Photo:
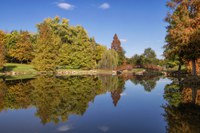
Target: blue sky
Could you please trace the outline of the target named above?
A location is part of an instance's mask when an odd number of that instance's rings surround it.
[[[164,19],[168,10],[165,6],[167,0],[0,0],[0,29],[5,31],[20,30],[20,29],[35,32],[37,31],[35,24],[42,22],[45,18],[58,16],[69,19],[71,25],[82,25],[88,32],[91,37],[95,37],[96,41],[99,43],[110,47],[114,34],[117,33],[122,42],[122,45],[126,52],[126,54],[129,58],[135,54],[141,54],[144,50],[146,48],[150,47],[155,50],[160,59],[163,51],[162,47],[165,43],[164,39],[166,34],[166,32]]]

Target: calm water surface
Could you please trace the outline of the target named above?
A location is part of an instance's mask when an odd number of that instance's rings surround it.
[[[197,87],[187,87],[180,84],[179,80],[175,79],[170,79],[158,77],[143,77],[125,76],[121,77],[113,76],[83,76],[61,77],[46,77],[44,76],[33,79],[21,80],[0,80],[0,132],[5,133],[88,133],[163,133],[168,132],[172,133],[183,132],[191,133],[200,132],[200,92]]]

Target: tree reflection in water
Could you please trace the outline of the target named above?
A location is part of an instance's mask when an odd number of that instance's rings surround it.
[[[136,85],[140,84],[141,85],[144,87],[145,91],[150,92],[156,87],[156,82],[161,78],[158,76],[150,76],[146,75],[148,76],[135,76],[131,78],[131,82],[135,84]]]
[[[170,84],[165,86],[165,90],[164,97],[168,102],[167,104],[163,106],[164,110],[165,110],[165,114],[163,115],[168,124],[167,129],[168,133],[199,133],[200,131],[200,87],[198,86],[187,86],[180,83],[180,80],[175,80]]]
[[[123,91],[125,81],[122,80],[115,76],[105,76],[101,77],[87,76],[81,76],[59,77],[60,78],[45,76],[40,76],[35,79],[31,80],[24,80],[6,81],[0,80],[0,111],[11,109],[25,109],[34,106],[37,110],[35,115],[40,118],[42,123],[45,124],[51,122],[57,123],[60,121],[67,121],[69,116],[74,114],[77,115],[83,115],[88,107],[89,102],[94,101],[94,99],[97,95],[106,93],[111,91],[112,95],[113,101],[115,105],[119,99],[117,96],[113,96],[113,93],[119,93],[118,95]]]
[[[6,81],[0,80],[0,111],[12,109],[12,110],[21,109],[26,109],[32,107],[36,108],[35,116],[39,117],[44,125],[45,124],[51,122],[58,123],[61,121],[67,121],[70,115],[83,115],[86,111],[90,102],[93,102],[96,96],[102,94],[109,92],[113,100],[114,106],[118,106],[117,105],[125,88],[125,82],[130,79],[135,83],[139,83],[145,86],[149,86],[145,90],[151,90],[155,87],[156,81],[160,78],[153,78],[149,81],[147,78],[143,79],[141,77],[138,79],[134,79],[137,77],[129,76],[122,76],[121,77],[113,76],[78,76],[60,77],[44,76],[40,76],[34,79],[28,80],[22,80]]]

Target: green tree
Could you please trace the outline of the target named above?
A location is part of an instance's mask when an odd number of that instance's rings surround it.
[[[143,86],[145,90],[145,91],[150,92],[156,87],[157,81],[161,78],[158,76],[151,76],[145,75],[147,76],[137,76],[132,78],[131,81],[133,83],[136,85],[139,84]]]
[[[142,55],[135,54],[134,56],[130,58],[130,64],[134,66],[140,67],[144,67],[144,56]]]
[[[74,33],[72,43],[70,44],[63,44],[60,50],[60,54],[59,56],[61,60],[60,61],[60,65],[69,66],[73,67],[71,68],[86,69],[90,69],[95,68],[96,64],[95,55],[95,49],[96,45],[93,43],[91,43],[90,39],[87,33],[83,27],[79,26],[75,27],[70,28],[73,32]]]
[[[145,49],[143,54],[139,55],[137,54],[130,58],[130,62],[133,66],[146,67],[149,65],[158,65],[159,60],[156,58],[156,54],[155,51],[150,48],[146,48],[148,49]]]
[[[100,61],[98,66],[100,67],[98,68],[104,69],[108,69],[112,70],[116,68],[118,64],[118,56],[117,52],[114,51],[116,50],[111,50],[113,49],[105,51],[102,57],[102,60]]]
[[[97,44],[95,48],[95,58],[97,66],[98,64],[102,59],[103,55],[107,49],[106,47],[101,45]]]
[[[10,48],[9,53],[10,56],[16,59],[20,62],[22,63],[24,62],[28,63],[29,62],[33,59],[33,46],[31,36],[29,33],[30,32],[25,31],[21,31],[19,34],[18,39],[16,42],[16,44]]]
[[[1,66],[2,68],[5,63],[5,33],[2,31],[0,31],[0,68]]]
[[[158,61],[157,57],[156,59],[156,55],[155,51],[150,48],[146,48],[148,49],[145,49],[143,55],[145,59],[145,62],[144,63],[148,65],[148,64],[152,64],[157,65]]]
[[[17,31],[13,31],[10,33],[6,34],[6,58],[8,62],[16,62],[16,61],[15,57],[12,56],[12,52],[11,52],[14,48],[19,39],[19,32]]]
[[[34,54],[35,58],[33,59],[32,63],[37,70],[42,71],[55,71],[58,64],[58,61],[59,49],[61,46],[61,40],[59,36],[55,34],[55,32],[51,26],[53,24],[54,24],[55,19],[51,19],[49,18],[45,20],[43,20],[45,21],[37,25],[39,33],[36,45],[35,44],[35,49]]]

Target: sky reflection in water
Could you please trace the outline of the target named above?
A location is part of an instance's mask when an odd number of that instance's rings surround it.
[[[23,133],[55,133],[59,132],[76,133],[128,133],[137,132],[144,133],[152,132],[156,133],[181,131],[196,132],[200,131],[200,126],[196,123],[200,123],[200,118],[193,119],[200,114],[198,97],[200,92],[198,88],[180,86],[178,79],[170,79],[153,76],[140,77],[128,76],[117,77],[115,76],[84,76],[62,77],[47,77],[43,76],[35,79],[25,80],[6,81],[0,80],[0,126],[1,132],[6,133],[18,132]],[[190,115],[191,112],[196,115]],[[183,113],[187,114],[187,116],[181,114]]]

